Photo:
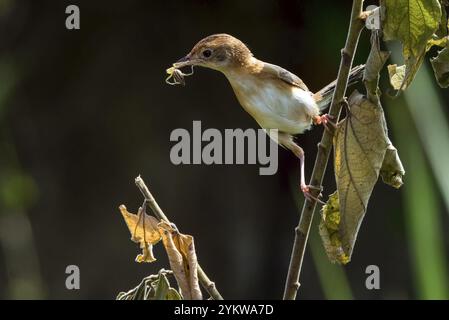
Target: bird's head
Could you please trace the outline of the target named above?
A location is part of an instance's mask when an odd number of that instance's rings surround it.
[[[216,35],[211,35],[199,41],[187,55],[172,65],[176,68],[181,68],[185,66],[200,66],[205,67],[223,72],[225,72],[233,68],[238,68],[244,66],[249,63],[253,55],[244,43],[232,36],[227,34],[214,34]]]

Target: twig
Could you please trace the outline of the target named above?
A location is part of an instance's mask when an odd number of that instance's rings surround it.
[[[135,179],[135,183],[143,195],[146,200],[149,207],[157,218],[166,222],[171,223],[167,217],[159,206],[155,199],[140,176]],[[212,282],[200,266],[198,263],[198,277],[200,282],[203,287],[209,294],[214,300],[223,300],[223,298],[217,289],[214,282]]]
[[[338,119],[344,100],[348,79],[357,45],[360,34],[364,26],[362,12],[363,4],[363,0],[353,0],[350,24],[345,46],[341,52],[341,59],[336,86],[329,112],[330,115]],[[283,296],[284,300],[295,300],[299,285],[299,278],[307,242],[317,201],[306,199],[304,203],[299,223],[295,230],[295,237]],[[318,145],[318,151],[311,179],[310,184],[316,186],[321,186],[324,175],[331,150],[332,144],[333,134],[325,129],[321,141]],[[317,197],[319,192],[318,190],[313,196]]]

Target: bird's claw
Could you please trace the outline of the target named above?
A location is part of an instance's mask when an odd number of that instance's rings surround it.
[[[335,130],[337,127],[336,123],[332,120],[336,118],[335,117],[331,115],[327,114],[323,114],[325,115],[317,116],[314,119],[314,123],[317,125],[323,125],[326,130],[330,132],[332,132],[330,128],[329,129],[329,124]]]
[[[313,202],[313,201],[317,202],[321,204],[326,204],[322,200],[318,199],[322,197],[322,192],[321,194],[322,188],[323,187],[319,187],[310,185],[301,185],[301,190],[303,193],[305,198],[310,201]],[[320,192],[317,196],[312,195],[310,191],[311,189],[316,190]]]

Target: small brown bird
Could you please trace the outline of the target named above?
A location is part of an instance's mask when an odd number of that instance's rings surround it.
[[[276,65],[270,64],[257,59],[243,42],[228,34],[216,34],[207,37],[198,42],[186,56],[173,64],[174,68],[181,68],[187,66],[201,66],[222,72],[228,79],[240,104],[258,123],[264,129],[278,129],[277,143],[293,152],[300,159],[300,187],[306,197],[316,199],[311,196],[310,191],[311,186],[306,185],[304,173],[304,151],[293,139],[294,135],[300,134],[311,128],[312,124],[334,125],[327,114],[321,115],[320,111],[326,108],[332,97],[335,86],[335,81],[313,94],[300,78],[288,71]],[[350,83],[354,82],[362,77],[364,66],[359,66],[351,70]]]

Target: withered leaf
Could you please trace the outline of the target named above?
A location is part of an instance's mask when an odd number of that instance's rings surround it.
[[[142,250],[142,254],[139,254],[136,258],[136,262],[152,262],[156,260],[154,256],[152,251],[153,245],[161,240],[161,236],[157,227],[159,221],[155,217],[147,215],[145,212],[142,212],[142,208],[140,208],[138,214],[133,214],[127,211],[127,207],[121,204],[119,208],[131,234],[131,240],[134,242],[139,243]]]
[[[362,221],[374,186],[378,178],[388,144],[387,131],[382,107],[371,102],[356,90],[349,98],[349,109],[347,117],[339,123],[334,140],[334,162],[337,187],[339,197],[340,219],[338,231],[338,238],[346,255],[350,259],[360,225]]]
[[[171,268],[178,283],[182,297],[186,300],[202,300],[202,295],[198,281],[198,264],[194,245],[194,241],[192,236],[179,233],[175,227],[169,223],[163,221],[159,223],[158,228],[161,235],[164,246],[166,250]]]

